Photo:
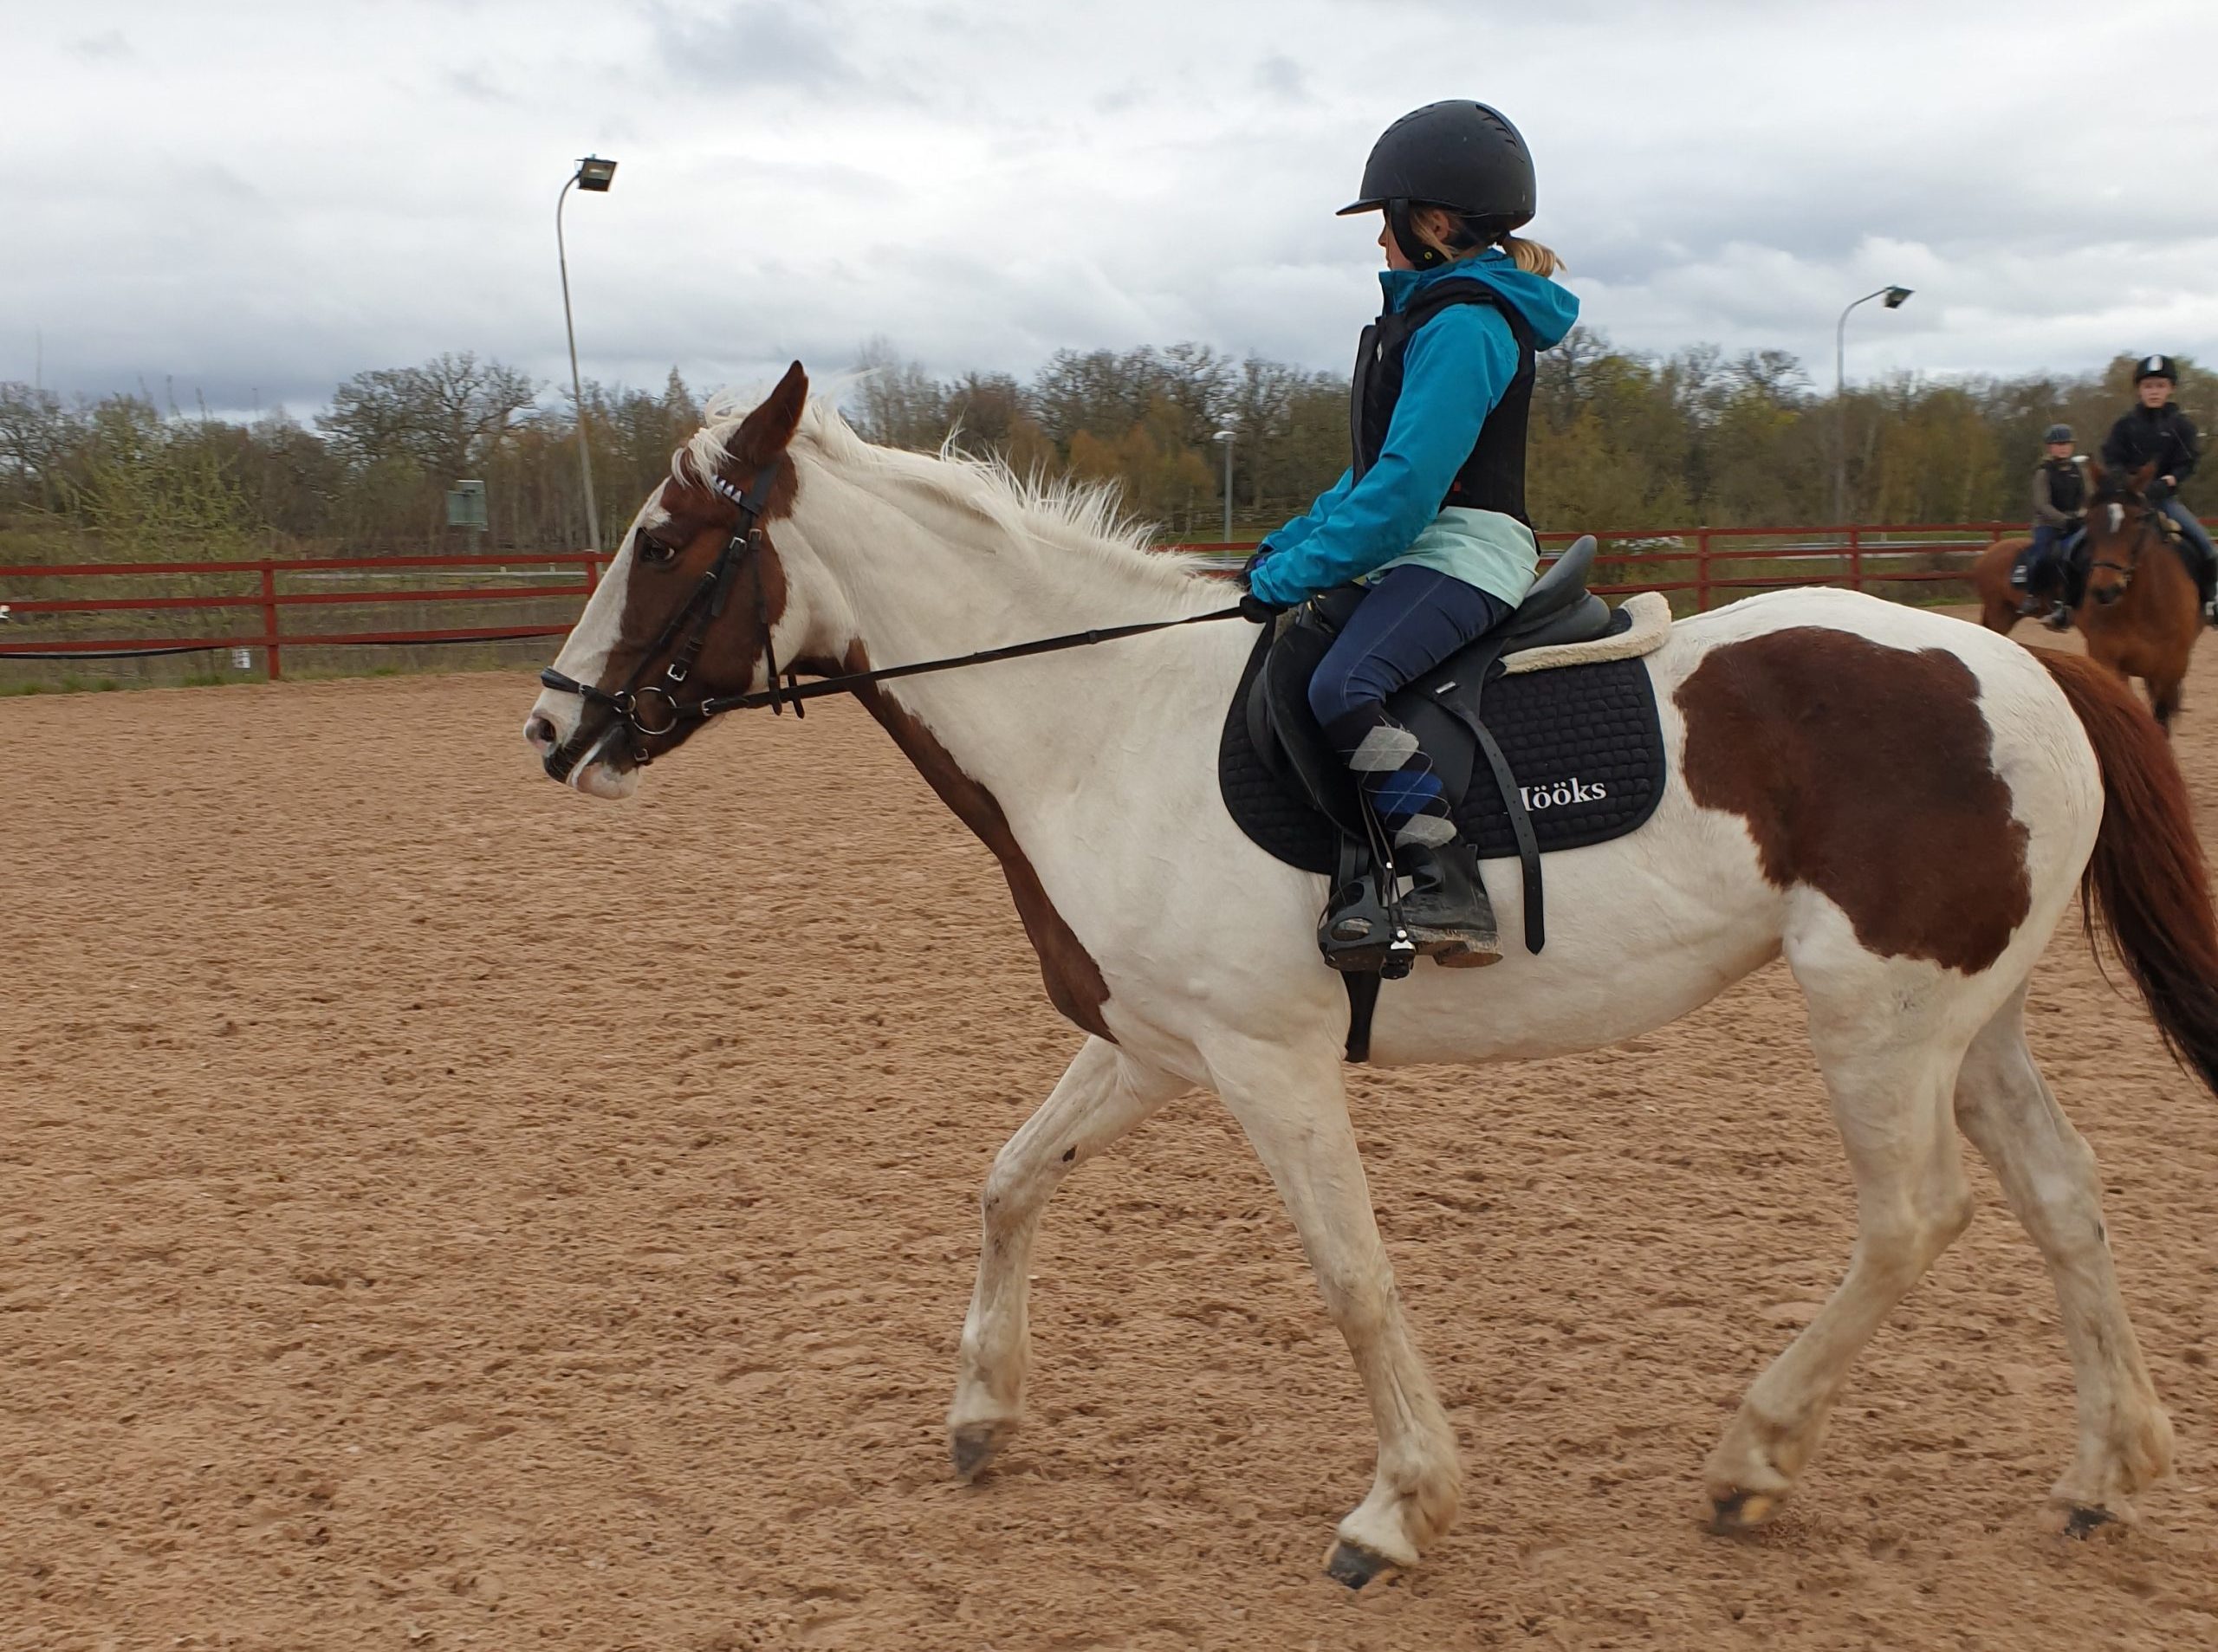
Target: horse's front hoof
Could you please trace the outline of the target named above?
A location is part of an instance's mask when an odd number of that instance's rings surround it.
[[[1397,1570],[1395,1564],[1385,1558],[1342,1539],[1337,1540],[1327,1558],[1326,1575],[1352,1590],[1360,1590],[1370,1583]]]
[[[976,1480],[1017,1433],[1016,1421],[1005,1419],[963,1424],[951,1429],[950,1439],[950,1461],[957,1478],[967,1482]]]
[[[2083,1541],[2100,1537],[2114,1539],[2123,1537],[2128,1529],[2128,1518],[2101,1506],[2060,1502],[2052,1505],[2048,1523],[2052,1530],[2063,1537]]]
[[[1718,1535],[1731,1535],[1755,1530],[1767,1522],[1777,1511],[1778,1499],[1769,1494],[1736,1489],[1725,1496],[1712,1498],[1709,1529]]]

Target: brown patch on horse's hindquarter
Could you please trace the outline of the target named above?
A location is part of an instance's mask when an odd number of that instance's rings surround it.
[[[1058,911],[1013,833],[1002,807],[987,788],[969,775],[928,728],[911,713],[867,683],[855,693],[944,802],[997,858],[1039,963],[1049,1001],[1069,1021],[1114,1044],[1101,1012],[1110,993],[1097,962]],[[866,655],[858,645],[850,648],[839,670],[853,673],[871,670]]]
[[[1843,631],[1800,626],[1721,646],[1709,654],[1673,696],[1687,722],[1684,763],[1688,785],[1698,806],[1741,815],[1755,843],[1766,878],[1777,887],[1810,886],[1844,910],[1862,945],[1882,956],[1921,958],[1969,974],[1992,965],[2031,908],[2027,828],[2014,816],[2010,789],[1993,767],[1993,734],[1980,707],[1978,678],[1959,658],[1943,650],[1889,648]]]

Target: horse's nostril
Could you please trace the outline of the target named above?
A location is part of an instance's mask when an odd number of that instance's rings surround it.
[[[542,715],[535,715],[527,722],[526,735],[528,742],[535,746],[551,746],[554,742],[555,732],[550,720]]]

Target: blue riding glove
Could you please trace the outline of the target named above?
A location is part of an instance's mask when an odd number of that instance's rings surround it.
[[[1255,569],[1271,555],[1274,547],[1266,541],[1260,545],[1242,566],[1235,579],[1243,593],[1237,606],[1243,617],[1257,624],[1268,625],[1290,605],[1272,602],[1255,593],[1251,586],[1251,578]]]

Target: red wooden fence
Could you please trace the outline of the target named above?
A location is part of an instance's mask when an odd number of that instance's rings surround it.
[[[1966,580],[1977,556],[1999,539],[2026,536],[2027,526],[2013,521],[1969,523],[1632,529],[1597,532],[1605,576],[1621,570],[1628,577],[1598,580],[1592,588],[1606,595],[1620,595],[1644,590],[1692,594],[1694,607],[1707,611],[1718,595],[1799,586],[1836,586],[1893,596],[1906,594],[1895,587]],[[1216,542],[1178,547],[1236,557],[1253,550],[1254,543]],[[1545,553],[1557,553],[1582,534],[1566,530],[1538,534]]]
[[[16,623],[0,628],[0,660],[83,660],[242,649],[261,649],[269,678],[281,677],[285,647],[485,642],[563,635],[569,622],[329,632],[287,628],[286,617],[299,610],[350,605],[418,602],[490,604],[590,596],[606,558],[586,551],[534,554],[0,567],[0,617],[19,623],[42,616],[113,612],[250,612],[255,619],[214,634],[36,638],[16,635]],[[1994,522],[1955,524],[1622,530],[1599,534],[1605,580],[1594,588],[1609,595],[1645,590],[1691,594],[1692,606],[1707,610],[1720,596],[1793,586],[1833,585],[1904,597],[1925,584],[1963,580],[1975,557],[1997,539],[2023,534],[2023,523]],[[552,581],[457,588],[385,588],[392,577],[414,571],[493,569]],[[139,593],[110,596],[18,597],[38,580],[58,578],[139,583]],[[217,593],[145,594],[146,581],[180,578],[237,581],[243,589]],[[1254,548],[1252,542],[1220,542],[1175,547],[1219,555],[1229,567]],[[293,589],[309,575],[352,574],[362,582],[356,589]],[[1577,536],[1568,532],[1540,534],[1545,550],[1559,550]]]
[[[330,646],[480,642],[564,635],[570,622],[398,630],[321,632],[285,628],[284,617],[293,610],[353,605],[433,602],[486,604],[591,596],[606,558],[589,552],[554,553],[0,567],[0,612],[16,624],[42,615],[120,612],[251,611],[258,620],[258,630],[230,625],[219,635],[142,633],[126,637],[19,638],[0,630],[0,659],[98,659],[246,649],[262,649],[269,678],[281,677],[285,645]],[[231,593],[16,599],[17,582],[58,578],[141,582],[183,576],[253,586]],[[519,586],[416,588],[370,581],[425,571],[493,568],[512,573],[547,570],[557,578]],[[357,589],[288,590],[286,575],[354,573],[365,580]]]

